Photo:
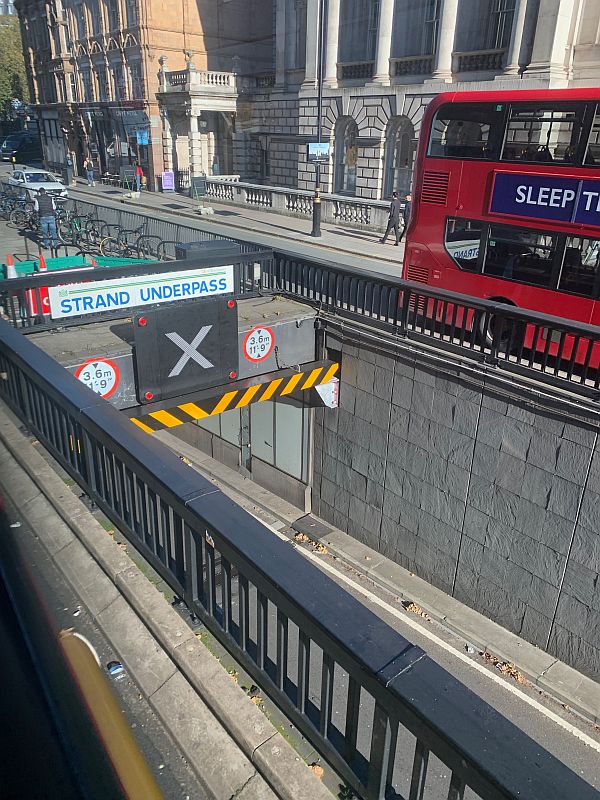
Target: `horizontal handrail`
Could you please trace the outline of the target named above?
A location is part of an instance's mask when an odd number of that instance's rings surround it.
[[[585,396],[600,400],[600,327],[548,315],[489,300],[481,299],[361,269],[349,269],[327,260],[298,258],[294,252],[277,250],[269,264],[270,272],[262,276],[265,288],[316,305],[319,309],[354,319],[407,339],[412,339],[446,351]]]
[[[599,399],[600,392],[600,329],[594,326],[432,287],[368,269],[349,268],[324,258],[307,259],[280,247],[271,261],[257,244],[232,239],[261,263],[261,285],[264,291],[280,292],[302,302],[314,303],[322,310],[353,318],[386,332],[426,344],[440,350],[532,379],[539,383],[568,390],[576,395]],[[195,228],[133,212],[103,208],[103,215],[114,214],[115,224],[129,228],[139,227],[141,221],[147,221],[147,235],[169,242],[168,255],[174,255],[174,244],[221,237]],[[80,212],[96,209],[97,205],[81,201],[77,207]],[[37,278],[33,286],[58,285],[60,278],[45,280],[42,285]],[[41,320],[21,317],[14,324],[39,324]],[[147,265],[142,268],[128,267],[124,274],[137,274],[148,270]],[[156,252],[162,256],[167,255],[167,248],[157,244]],[[260,202],[269,202],[263,194],[256,194]],[[223,182],[221,186],[235,187],[239,184]],[[25,284],[12,284],[24,292]],[[23,297],[20,309],[27,305]],[[265,187],[251,185],[258,191]]]
[[[553,800],[598,798],[595,790],[294,550],[166,448],[135,428],[119,412],[70,375],[57,362],[4,322],[0,322],[0,396],[186,603],[356,791],[367,800],[381,800],[399,790],[394,783],[396,766],[411,785],[411,796],[426,798],[459,797],[468,785],[484,800],[515,800],[524,796]],[[430,751],[448,767],[450,775],[443,778],[426,770]],[[414,755],[406,763],[407,736],[412,737]]]

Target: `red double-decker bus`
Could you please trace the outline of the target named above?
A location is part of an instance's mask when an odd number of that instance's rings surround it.
[[[600,89],[575,89],[445,93],[436,97],[426,109],[421,130],[403,272],[405,279],[591,324],[600,325]]]

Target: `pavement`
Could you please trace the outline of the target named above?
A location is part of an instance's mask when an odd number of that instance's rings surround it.
[[[207,198],[203,204],[213,209],[211,216],[198,214],[198,202],[181,194],[164,194],[153,192],[142,192],[139,198],[130,198],[130,193],[118,188],[98,184],[92,188],[80,179],[75,187],[70,188],[70,196],[101,204],[117,204],[142,213],[157,212],[166,217],[174,217],[188,224],[193,221],[198,229],[225,236],[236,237],[275,249],[285,250],[288,244],[296,254],[336,260],[342,254],[345,265],[400,277],[404,252],[404,242],[395,247],[391,236],[385,244],[378,243],[382,232],[323,223],[321,227],[322,235],[317,240],[311,236],[312,220],[261,209],[215,202]]]
[[[41,542],[51,560],[79,598],[116,653],[139,690],[164,725],[198,779],[207,797],[217,800],[298,800],[304,798],[331,800],[331,794],[257,705],[233,680],[177,612],[111,537],[19,428],[15,417],[0,403],[0,486]]]

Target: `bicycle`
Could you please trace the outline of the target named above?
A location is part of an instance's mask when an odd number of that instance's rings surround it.
[[[136,229],[128,230],[119,227],[119,230],[116,236],[108,236],[103,239],[100,244],[100,251],[103,256],[108,257],[114,257],[133,258],[138,257],[139,248],[138,245],[140,240],[144,238],[147,222],[145,222]]]
[[[8,220],[13,224],[18,227],[24,226],[30,216],[34,211],[34,204],[25,197],[14,198],[11,204],[12,208],[8,214]],[[7,204],[6,208],[8,209],[9,205]]]
[[[71,211],[65,211],[63,216],[57,219],[57,232],[59,240],[66,245],[77,245],[81,242],[85,235],[87,223],[94,221],[94,216],[92,212],[86,215],[77,214]]]

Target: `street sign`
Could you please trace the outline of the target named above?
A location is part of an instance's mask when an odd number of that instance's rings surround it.
[[[307,154],[306,159],[308,163],[326,163],[329,161],[330,153],[330,143],[328,142],[307,143]]]
[[[212,387],[230,383],[236,380],[238,371],[238,343],[237,302],[215,297],[200,303],[190,303],[153,309],[136,314],[133,319],[137,392],[140,403],[144,404]]]
[[[122,278],[116,278],[110,281],[97,281],[59,286],[49,288],[50,312],[53,319],[77,316],[170,302],[185,299],[202,298],[234,292],[234,271],[233,264],[205,269],[172,272]]]
[[[173,170],[167,170],[162,172],[161,187],[162,192],[175,192],[175,176]]]
[[[77,368],[75,372],[75,377],[95,392],[105,398],[110,397],[116,390],[118,386],[120,378],[119,370],[116,364],[113,360],[102,358],[95,358],[87,361]]]
[[[206,176],[202,175],[200,176],[193,176],[191,179],[190,196],[195,199],[205,196],[207,193],[207,181]]]
[[[243,343],[243,354],[246,359],[254,363],[260,362],[266,360],[271,353],[275,345],[275,335],[271,328],[263,326],[257,326],[249,331],[246,336]]]

